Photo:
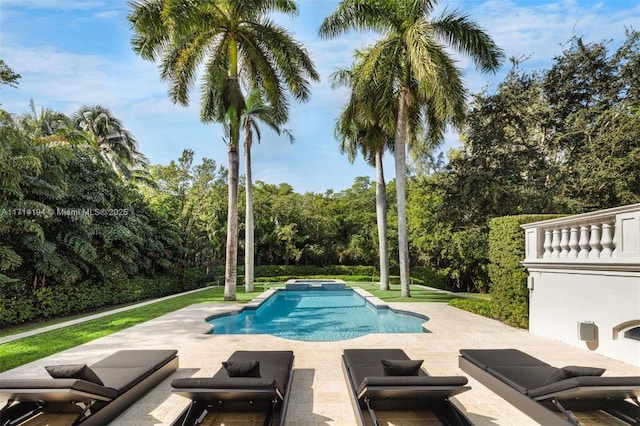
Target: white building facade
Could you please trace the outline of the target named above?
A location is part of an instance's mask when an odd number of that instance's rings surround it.
[[[529,305],[529,332],[547,337],[595,352],[640,367],[640,203],[601,211],[521,225],[525,232],[525,258],[523,265],[528,269]]]

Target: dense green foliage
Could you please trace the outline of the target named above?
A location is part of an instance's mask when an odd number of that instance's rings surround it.
[[[489,222],[489,250],[488,254],[489,260],[488,271],[492,284],[491,293],[492,297],[491,304],[491,310],[494,318],[513,326],[524,328],[528,328],[528,305],[527,270],[520,264],[525,257],[524,240],[524,231],[520,226],[524,224],[559,217],[555,215],[520,215],[495,218]]]
[[[131,185],[123,183],[93,148],[69,143],[54,143],[32,134],[6,112],[0,111],[0,276],[0,325],[14,324],[120,303],[168,294],[180,289],[175,278],[143,281],[142,277],[158,277],[173,271],[173,267],[181,262],[182,242],[177,229],[150,209],[140,193]]]

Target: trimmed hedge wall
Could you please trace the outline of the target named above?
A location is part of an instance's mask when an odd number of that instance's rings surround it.
[[[59,285],[38,289],[34,294],[27,296],[28,292],[24,288],[18,289],[19,284],[14,284],[14,290],[23,290],[8,294],[0,294],[0,329],[29,322],[93,311],[104,307],[132,303],[165,296],[204,286],[203,275],[200,271],[188,271],[184,276],[185,281],[181,286],[179,280],[175,277],[165,277],[147,278],[139,277],[99,284],[86,281],[70,285]]]
[[[538,221],[559,217],[563,215],[520,215],[495,218],[489,221],[489,260],[488,271],[491,282],[492,305],[491,310],[494,318],[509,325],[522,328],[528,328],[528,315],[529,303],[527,283],[527,271],[521,264],[525,257],[525,235],[521,225]]]
[[[255,267],[255,277],[287,276],[298,277],[324,275],[328,276],[345,275],[364,275],[373,276],[379,273],[377,268],[373,266],[349,266],[339,265],[320,267],[309,265],[260,265]],[[244,268],[240,267],[238,273],[244,273]]]

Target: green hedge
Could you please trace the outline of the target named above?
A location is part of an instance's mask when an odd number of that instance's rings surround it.
[[[493,308],[491,300],[471,299],[461,298],[457,298],[449,301],[449,305],[489,318],[493,318]]]
[[[289,276],[296,278],[311,276],[331,276],[358,275],[373,276],[379,273],[377,268],[373,266],[351,266],[337,265],[320,267],[309,265],[260,265],[255,267],[255,277],[262,277]],[[243,273],[243,268],[239,268],[239,273]]]
[[[416,281],[421,281],[424,285],[429,286],[435,288],[448,290],[447,281],[447,277],[445,273],[437,271],[432,268],[428,267],[417,266],[411,268],[411,277],[416,279]]]
[[[59,285],[40,288],[34,294],[29,294],[24,287],[14,284],[11,293],[0,294],[0,329],[29,322],[93,311],[100,308],[111,306],[138,302],[144,300],[156,298],[203,286],[202,273],[193,271],[185,274],[185,281],[181,287],[178,277],[164,277],[148,278],[138,277],[101,284],[86,281],[69,285]]]
[[[491,282],[492,308],[493,317],[509,325],[522,328],[528,328],[528,304],[527,271],[521,264],[525,256],[525,242],[524,231],[520,226],[524,224],[559,217],[559,215],[521,215],[495,218],[489,221],[489,260],[488,271]]]

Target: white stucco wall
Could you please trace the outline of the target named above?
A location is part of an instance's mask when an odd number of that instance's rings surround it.
[[[530,332],[551,338],[635,365],[640,367],[640,342],[625,338],[619,326],[638,320],[635,326],[640,326],[640,270],[628,271],[614,270],[608,271],[582,270],[572,265],[565,269],[556,263],[552,268],[529,265],[530,305]],[[597,341],[587,342],[578,339],[577,325],[579,321],[593,321],[597,327]]]

